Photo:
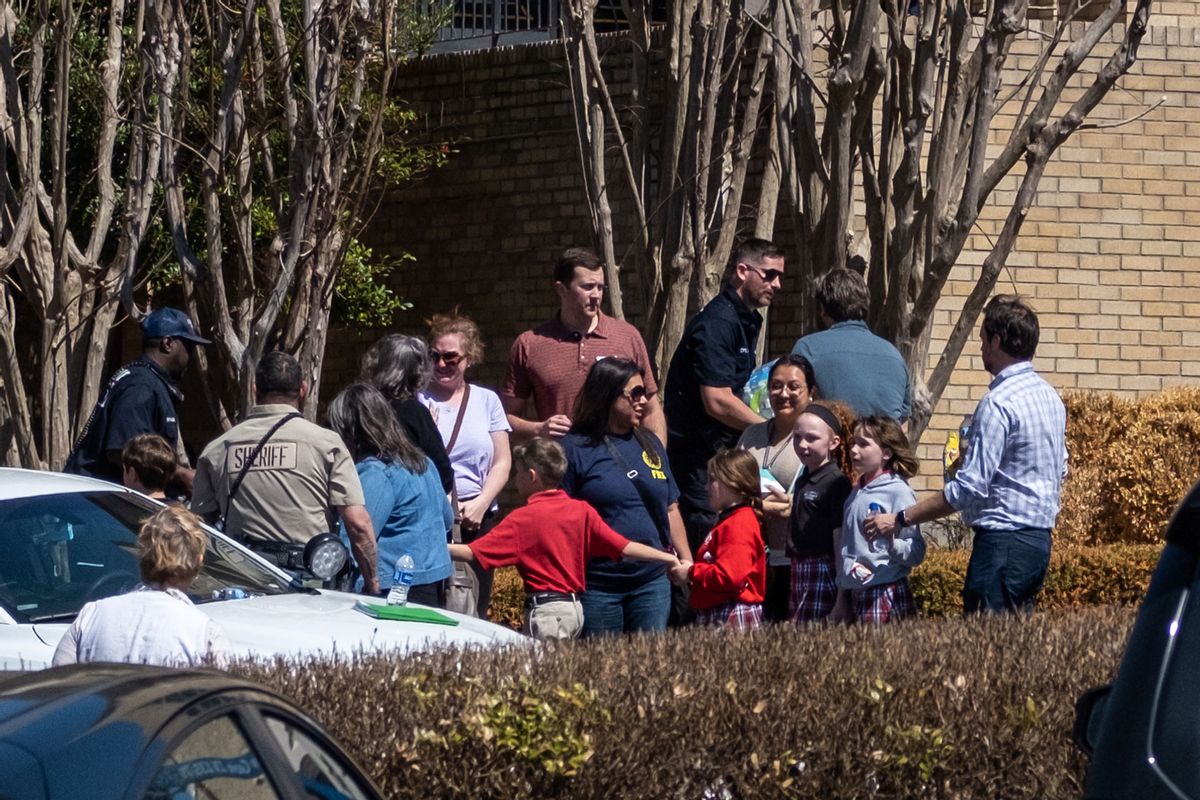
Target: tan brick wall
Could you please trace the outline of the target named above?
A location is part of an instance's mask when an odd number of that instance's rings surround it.
[[[1135,117],[1162,99],[1154,111],[1119,127],[1082,131],[1060,150],[1046,172],[1038,198],[996,289],[1028,295],[1041,316],[1043,335],[1036,366],[1060,389],[1104,390],[1136,395],[1200,381],[1200,271],[1195,269],[1200,248],[1200,116],[1200,32],[1195,23],[1200,2],[1158,3],[1136,65],[1088,121],[1108,125]],[[450,163],[417,185],[405,188],[382,207],[367,237],[374,246],[413,251],[418,262],[403,268],[394,285],[415,307],[398,318],[396,328],[419,332],[425,317],[458,304],[482,325],[490,351],[477,376],[482,383],[498,383],[509,344],[518,332],[548,317],[555,307],[548,274],[555,252],[572,243],[589,243],[590,229],[559,46],[551,44],[483,54],[426,58],[407,67],[399,92],[421,112],[429,141],[453,141]],[[920,450],[928,473],[939,474],[941,441],[985,391],[986,381],[974,339],[967,346]],[[955,299],[968,293],[1004,216],[995,207],[987,212],[954,270],[935,320],[929,367],[935,364],[957,312]],[[324,397],[351,377],[360,349],[379,332],[337,332],[330,337]],[[792,284],[772,309],[769,348],[772,355],[788,350],[801,329],[793,301],[802,287]],[[1016,45],[1002,96],[1034,61],[1039,40],[1032,35]],[[996,202],[1011,201],[1017,183],[1014,175],[995,193]],[[1019,97],[1003,109],[1001,122],[1017,113]],[[630,291],[625,299],[636,322],[637,300]]]

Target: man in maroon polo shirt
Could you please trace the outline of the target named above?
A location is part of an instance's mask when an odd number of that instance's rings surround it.
[[[513,344],[504,381],[499,393],[516,441],[538,436],[557,438],[568,432],[576,399],[592,364],[606,357],[619,357],[631,360],[641,368],[649,398],[642,424],[662,441],[666,441],[666,425],[648,352],[640,333],[631,324],[604,315],[600,307],[606,287],[602,260],[587,248],[570,248],[563,252],[554,269],[555,289],[560,301],[558,317],[521,334]],[[531,399],[533,407],[531,415],[526,409]]]

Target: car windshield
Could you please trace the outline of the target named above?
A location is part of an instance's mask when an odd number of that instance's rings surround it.
[[[152,502],[132,494],[99,491],[31,497],[0,501],[0,601],[17,622],[70,621],[85,603],[131,590],[139,581],[136,534],[143,521],[157,508]],[[225,539],[210,533],[203,568],[187,592],[194,602],[209,601],[226,589],[240,589],[249,595],[292,592],[287,583]]]

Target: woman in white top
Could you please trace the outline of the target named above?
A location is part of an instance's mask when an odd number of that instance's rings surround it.
[[[768,374],[767,391],[774,418],[745,428],[737,446],[750,452],[758,462],[763,480],[764,532],[769,552],[766,595],[763,608],[764,619],[772,623],[788,619],[788,600],[790,585],[790,561],[787,550],[791,504],[790,490],[801,467],[799,459],[791,442],[796,420],[815,395],[816,387],[812,365],[802,356],[786,355],[776,361]]]
[[[453,313],[434,316],[430,321],[430,352],[434,368],[432,380],[418,398],[430,409],[446,447],[454,474],[458,507],[455,512],[460,520],[463,542],[470,542],[486,533],[498,521],[497,497],[508,481],[511,465],[509,433],[511,429],[499,397],[494,391],[465,381],[465,372],[481,361],[484,350],[482,337],[476,324],[467,317]],[[477,615],[484,619],[490,602],[492,574],[473,565],[479,584]]]
[[[192,604],[185,592],[200,571],[207,540],[198,518],[182,506],[174,505],[163,508],[145,521],[138,534],[138,556],[142,583],[131,592],[85,604],[57,647],[52,662],[54,666],[85,662],[121,662],[173,666],[197,666],[211,660],[222,664],[229,656],[229,643],[220,627]]]

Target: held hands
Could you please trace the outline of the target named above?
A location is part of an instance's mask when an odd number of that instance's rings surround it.
[[[678,561],[675,566],[670,567],[668,573],[670,581],[677,586],[683,586],[688,584],[690,571],[693,564],[691,561]]]
[[[880,513],[867,516],[864,523],[864,533],[868,538],[893,537],[897,531],[895,520],[896,515],[887,513]]]
[[[537,435],[539,436],[558,439],[568,433],[572,423],[570,419],[564,415],[554,415],[543,422],[537,429]]]
[[[490,505],[484,501],[480,495],[469,500],[459,502],[459,514],[461,526],[464,530],[473,531],[479,529]]]

